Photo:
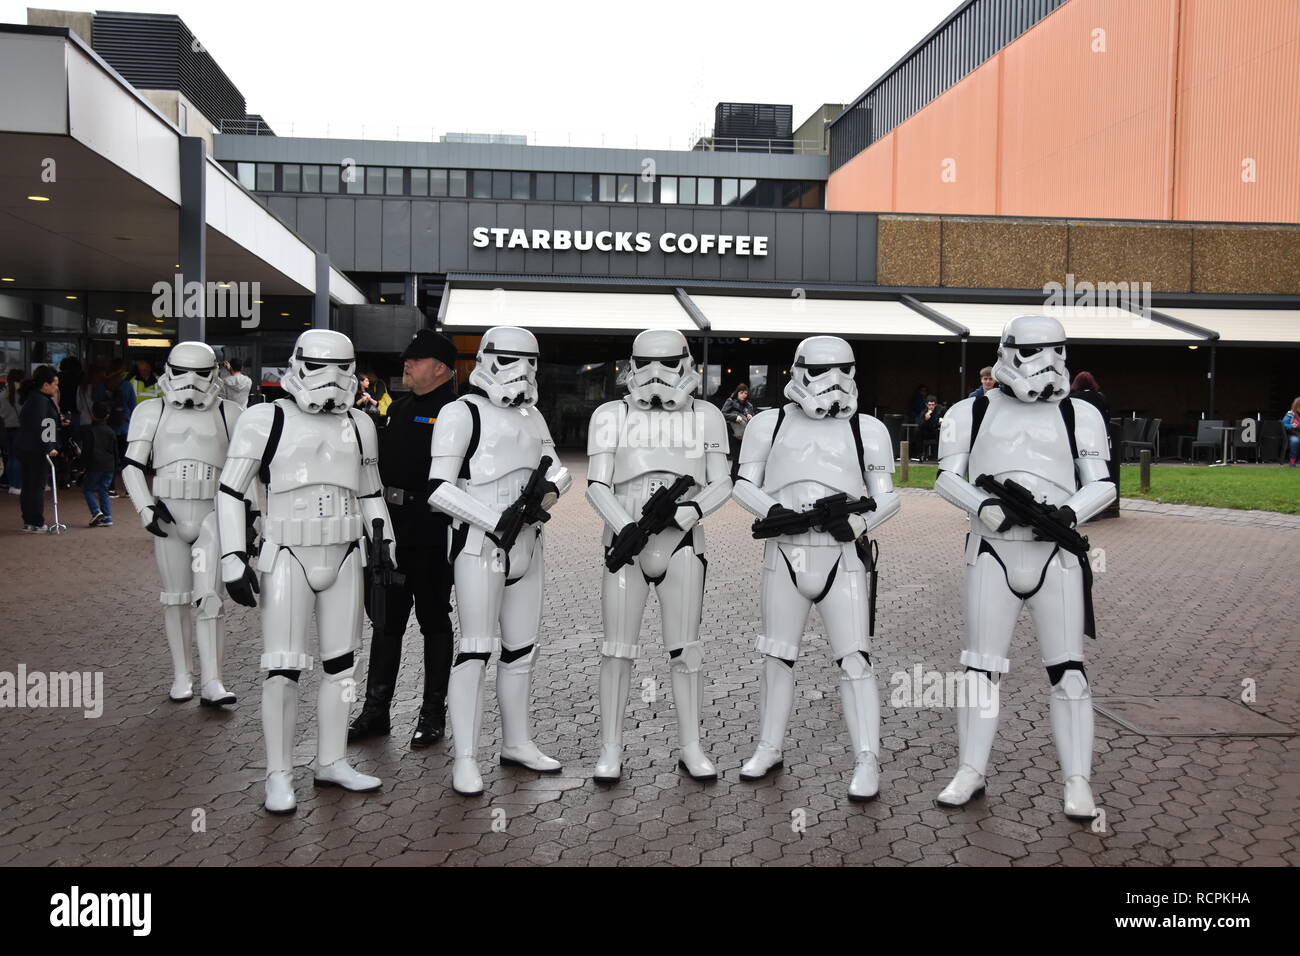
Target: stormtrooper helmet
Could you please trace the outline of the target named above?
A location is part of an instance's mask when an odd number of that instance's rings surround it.
[[[344,414],[350,409],[356,396],[355,357],[353,344],[347,336],[334,330],[312,329],[301,334],[297,340],[286,372],[281,381],[281,386],[290,394],[304,412]]]
[[[993,370],[993,378],[1006,387],[1022,402],[1059,401],[1069,393],[1069,378],[1066,366],[1066,334],[1059,320],[1042,315],[1025,315],[1011,319],[1003,329]]]
[[[851,346],[843,339],[832,336],[813,336],[802,341],[797,348],[790,378],[784,393],[786,398],[798,404],[811,417],[818,419],[829,417],[848,418],[857,412],[857,388],[854,379],[855,359]]]
[[[504,407],[532,406],[537,402],[536,372],[538,357],[538,345],[535,336],[528,330],[516,327],[493,327],[484,334],[476,358],[476,364],[469,378],[469,384],[481,389],[494,404]]]
[[[220,385],[217,372],[217,359],[214,350],[206,343],[195,341],[178,342],[169,352],[164,371],[159,380],[165,403],[177,408],[207,409],[217,402]]]
[[[675,410],[690,406],[700,380],[693,363],[685,336],[678,329],[645,330],[634,339],[630,368],[626,378],[630,400],[635,407],[642,410],[657,408]]]

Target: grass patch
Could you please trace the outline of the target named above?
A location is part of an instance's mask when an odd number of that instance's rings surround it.
[[[1139,467],[1126,465],[1121,467],[1121,496],[1166,503],[1199,505],[1246,510],[1261,510],[1300,515],[1300,469],[1277,466],[1216,468],[1177,466],[1152,466],[1150,491],[1144,494],[1139,491]],[[895,484],[899,487],[933,489],[938,466],[911,464],[906,483],[895,472]]]

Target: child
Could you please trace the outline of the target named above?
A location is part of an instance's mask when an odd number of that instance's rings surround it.
[[[84,495],[92,516],[89,527],[106,527],[112,525],[110,490],[113,482],[116,463],[116,437],[107,420],[110,413],[109,405],[103,401],[95,401],[92,406],[92,423],[86,430],[83,454],[86,470],[83,487]]]

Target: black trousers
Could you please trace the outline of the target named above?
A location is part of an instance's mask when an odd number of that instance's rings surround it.
[[[50,477],[49,459],[46,455],[40,454],[35,456],[27,455],[20,456],[22,479],[20,502],[23,523],[27,525],[43,526],[45,524],[43,507],[45,490]]]
[[[423,699],[426,706],[440,705],[445,701],[452,659],[454,636],[450,613],[452,573],[446,554],[447,523],[436,519],[411,522],[398,517],[406,506],[391,506],[396,542],[395,556],[398,569],[405,577],[404,584],[385,587],[385,625],[383,631],[374,633],[370,652],[366,693],[367,701],[386,706],[392,699],[397,682],[403,640],[410,614],[413,608],[423,637],[424,667]],[[366,596],[367,613],[371,610],[371,591],[367,579]]]

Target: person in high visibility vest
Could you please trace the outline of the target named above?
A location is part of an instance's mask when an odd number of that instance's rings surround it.
[[[135,398],[135,405],[138,406],[148,399],[162,397],[162,388],[154,372],[152,360],[142,358],[137,360],[135,373],[129,379]]]

